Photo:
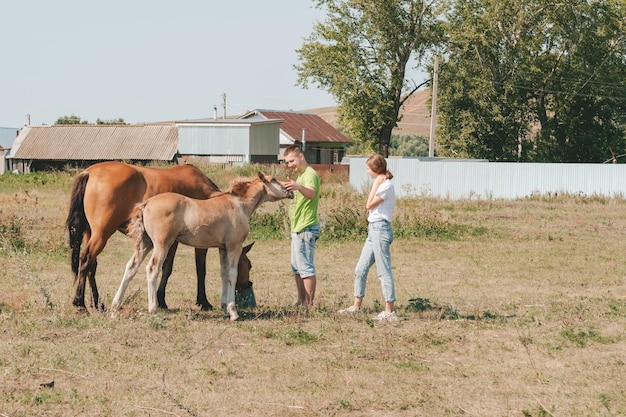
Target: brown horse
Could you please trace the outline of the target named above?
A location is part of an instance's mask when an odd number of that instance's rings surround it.
[[[227,192],[207,200],[195,200],[179,194],[165,193],[152,197],[138,206],[130,226],[131,234],[135,240],[135,251],[128,262],[119,288],[112,302],[112,310],[116,311],[119,307],[128,283],[136,274],[140,265],[150,250],[154,248],[152,256],[147,265],[146,269],[148,280],[148,311],[153,314],[157,311],[156,284],[160,269],[172,244],[177,241],[195,248],[219,248],[222,280],[221,305],[225,315],[232,320],[238,319],[235,303],[235,285],[238,271],[237,267],[242,251],[242,246],[249,232],[249,220],[254,211],[264,202],[293,198],[293,192],[289,191],[273,177],[266,177],[259,171],[257,179],[235,183]]]
[[[174,192],[198,199],[206,199],[221,193],[216,185],[198,169],[190,165],[182,165],[164,169],[136,166],[118,162],[104,162],[93,165],[75,177],[72,189],[69,212],[66,222],[71,250],[71,265],[77,284],[73,304],[78,307],[85,308],[85,281],[89,281],[92,293],[93,306],[101,311],[104,307],[100,302],[95,278],[97,263],[97,257],[104,248],[107,242],[116,230],[128,235],[127,229],[135,204],[142,202],[155,195],[166,192]],[[196,248],[195,255],[197,278],[197,303],[205,311],[213,308],[206,298],[205,285],[207,248]],[[158,295],[159,306],[167,308],[165,301],[165,289],[172,270],[174,257],[178,244],[174,242],[163,265],[163,277],[159,286]],[[85,246],[81,253],[81,245],[84,240]]]

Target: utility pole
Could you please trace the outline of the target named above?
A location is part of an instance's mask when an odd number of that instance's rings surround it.
[[[223,115],[223,119],[226,119],[226,93],[222,93],[222,99]]]
[[[435,141],[435,134],[437,110],[437,99],[438,77],[438,73],[439,55],[437,54],[434,58],[433,78],[433,82],[431,90],[432,94],[431,120],[430,125],[429,148],[429,157],[434,157]]]

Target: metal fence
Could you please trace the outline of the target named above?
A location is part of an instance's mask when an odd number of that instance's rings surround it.
[[[392,158],[387,158],[389,170],[394,174],[394,181],[397,197],[418,196],[426,196],[453,199],[516,199],[534,195],[565,194],[588,196],[602,196],[622,198],[626,197],[626,164],[559,164],[537,163],[497,163],[478,161],[430,158]],[[365,162],[367,158],[350,156],[348,161],[350,168],[350,184],[356,191],[367,192],[371,185],[371,180],[367,174]]]

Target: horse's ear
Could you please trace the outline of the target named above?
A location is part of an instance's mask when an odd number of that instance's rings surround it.
[[[258,176],[263,182],[267,182],[267,181],[264,174],[260,171],[258,172]]]
[[[248,245],[244,247],[243,246],[242,254],[247,254],[251,249],[255,242],[253,242]]]

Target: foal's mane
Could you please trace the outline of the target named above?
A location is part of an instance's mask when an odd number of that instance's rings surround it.
[[[226,192],[234,195],[238,197],[242,198],[246,196],[249,189],[254,185],[255,185],[262,181],[257,177],[253,179],[247,179],[243,180],[235,181],[231,184],[231,186]]]

